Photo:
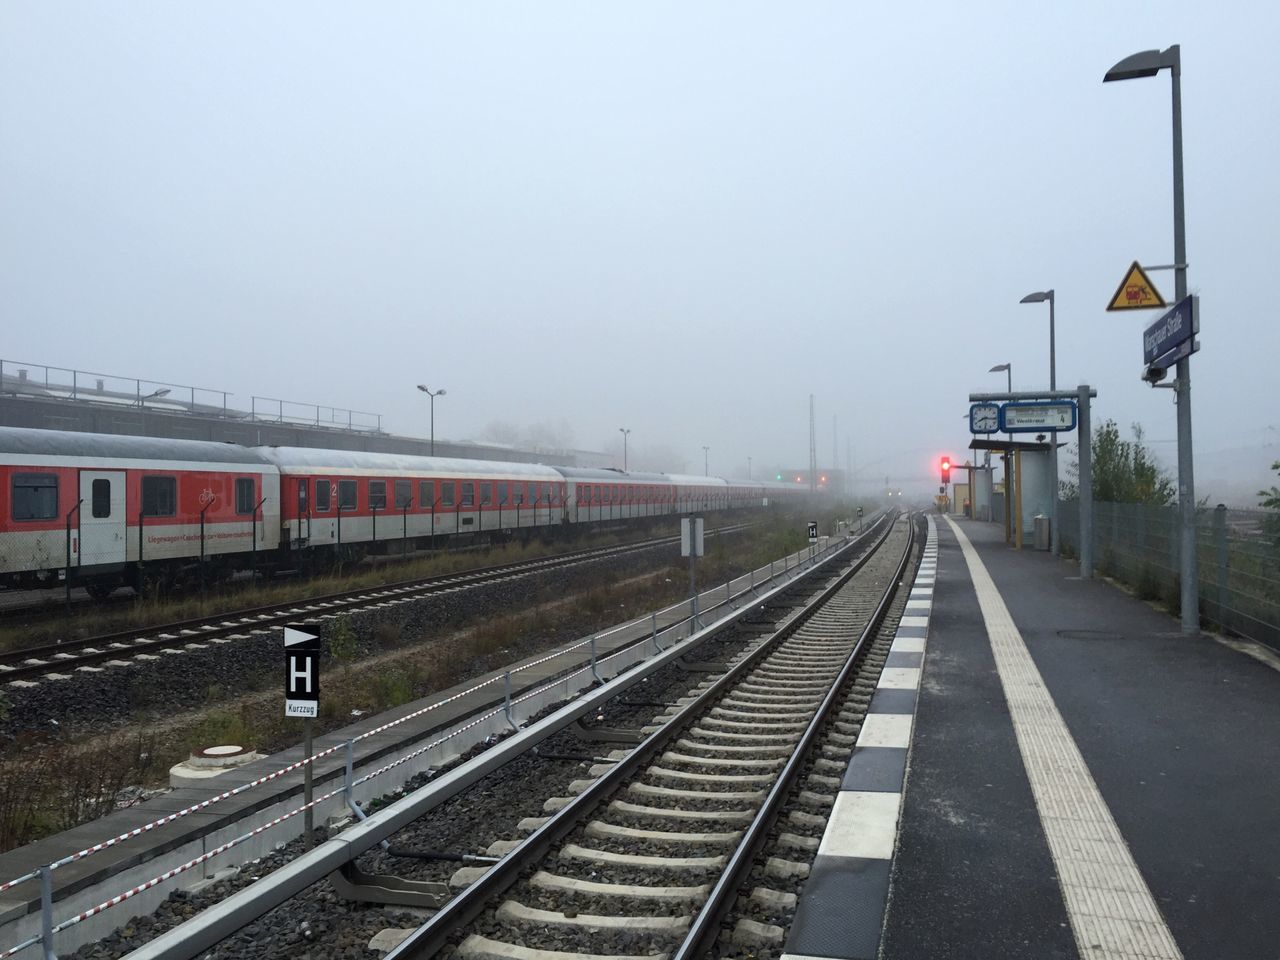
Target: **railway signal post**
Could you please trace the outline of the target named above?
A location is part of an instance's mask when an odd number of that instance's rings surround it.
[[[300,625],[289,625],[284,628],[285,668],[285,717],[304,717],[304,760],[311,757],[313,749],[313,720],[318,714],[320,641],[319,636],[303,630]],[[306,807],[304,818],[305,843],[307,850],[313,846],[314,811],[311,806],[313,795],[313,763],[304,762],[304,800]]]
[[[691,618],[691,631],[698,629],[698,594],[696,584],[696,558],[704,554],[704,520],[700,517],[688,517],[681,520],[681,554],[689,557]]]

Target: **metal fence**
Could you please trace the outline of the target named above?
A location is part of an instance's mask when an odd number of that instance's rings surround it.
[[[1268,511],[1230,509],[1221,505],[1197,511],[1197,548],[1201,613],[1204,619],[1224,629],[1280,650],[1280,514]],[[1161,600],[1176,608],[1179,595],[1180,545],[1178,507],[1133,503],[1094,502],[1094,558],[1099,571],[1131,585],[1142,599]],[[1064,550],[1079,554],[1078,501],[1059,502],[1060,535]]]

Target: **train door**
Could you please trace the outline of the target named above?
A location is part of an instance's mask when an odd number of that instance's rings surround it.
[[[85,471],[80,472],[80,498],[79,527],[80,533],[79,560],[81,567],[108,564],[123,564],[126,559],[126,518],[125,475],[123,471]]]
[[[297,499],[297,512],[298,516],[297,531],[297,537],[300,541],[300,546],[304,546],[310,541],[310,533],[311,515],[309,493],[310,479],[301,476],[298,480]]]
[[[336,486],[329,479],[314,479],[313,498],[307,522],[307,537],[309,546],[336,546]]]

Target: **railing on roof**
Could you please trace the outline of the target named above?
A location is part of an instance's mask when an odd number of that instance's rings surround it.
[[[377,414],[314,404],[264,397],[252,396],[250,416],[253,420],[309,425],[319,427],[329,427],[351,431],[381,433],[381,415]]]
[[[309,425],[356,432],[381,433],[381,415],[329,406],[253,396],[249,412],[229,406],[229,391],[38,364],[0,359],[0,394],[50,400],[99,403],[121,407],[144,407],[152,411],[229,419]]]

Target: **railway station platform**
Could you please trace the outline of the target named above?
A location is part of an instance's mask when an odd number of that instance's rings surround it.
[[[1080,581],[1075,565],[1043,553],[1008,548],[996,524],[931,516],[927,556],[895,645],[900,669],[875,692],[870,713],[906,714],[900,744],[880,740],[886,722],[865,724],[785,948],[790,958],[1087,958],[1209,958],[1228,960],[1280,957],[1280,658],[1261,647],[1251,655],[1208,634],[1186,639],[1176,619],[1103,580]],[[921,647],[914,685],[900,666]]]

